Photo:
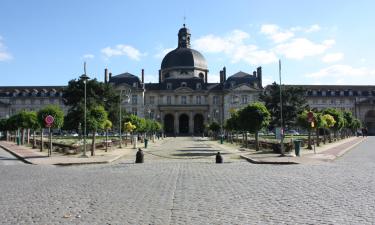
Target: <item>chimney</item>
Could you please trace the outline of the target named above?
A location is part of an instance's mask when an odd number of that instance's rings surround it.
[[[256,71],[253,71],[253,77],[255,77],[256,79],[257,75]]]
[[[261,87],[263,87],[262,84],[262,68],[260,67],[257,68],[257,72],[258,78],[257,76],[258,79],[259,87],[263,88]]]
[[[112,76],[112,72],[109,72],[109,82],[111,80]]]
[[[142,75],[142,82],[144,85],[144,69],[143,68],[141,73]]]
[[[208,75],[206,71],[205,74],[205,83],[208,83]]]
[[[226,68],[224,65],[223,70],[223,82],[226,81]]]
[[[220,70],[220,83],[223,83],[223,72],[224,71]]]
[[[109,79],[108,74],[108,70],[109,69],[105,68],[104,73],[104,82],[107,83],[108,83]]]

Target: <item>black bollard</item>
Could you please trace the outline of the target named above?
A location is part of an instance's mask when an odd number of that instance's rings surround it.
[[[141,148],[139,148],[136,154],[136,159],[135,163],[143,163],[144,161],[144,154]]]
[[[221,152],[217,152],[216,157],[216,163],[223,163],[223,159],[220,153]]]

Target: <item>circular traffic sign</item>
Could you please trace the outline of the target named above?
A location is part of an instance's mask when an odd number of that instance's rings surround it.
[[[314,120],[314,116],[313,111],[312,113],[311,111],[307,113],[307,118],[308,122],[312,122]]]
[[[49,115],[45,117],[45,122],[48,126],[49,125],[53,124],[54,120],[54,117],[50,115]]]

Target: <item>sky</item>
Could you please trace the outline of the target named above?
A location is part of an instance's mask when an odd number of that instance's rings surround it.
[[[240,71],[251,73],[260,65],[263,70],[263,84],[266,85],[279,80],[279,68],[278,61],[281,60],[281,68],[282,82],[288,84],[375,85],[375,12],[375,0],[323,0],[307,1],[235,0],[231,1],[197,0],[182,1],[112,0],[103,1],[95,0],[51,0],[0,0],[0,86],[65,85],[72,79],[78,78],[83,72],[83,62],[87,61],[87,73],[89,77],[104,81],[104,68],[108,68],[115,75],[127,72],[140,76],[141,69],[145,69],[145,82],[157,82],[161,62],[165,54],[177,47],[177,34],[184,22],[191,32],[192,48],[201,52],[207,61],[209,71],[208,82],[219,82],[219,70],[225,66],[227,70],[227,77]]]

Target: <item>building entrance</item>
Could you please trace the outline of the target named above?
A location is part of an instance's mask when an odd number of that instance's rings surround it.
[[[368,135],[375,135],[375,110],[371,110],[367,112],[365,118],[365,122],[364,126],[368,129]]]
[[[164,127],[165,133],[170,134],[174,134],[174,116],[170,114],[166,114],[168,115],[165,115],[164,120]]]
[[[204,119],[202,114],[196,114],[194,117],[194,133],[197,134],[202,134],[204,130]]]
[[[182,134],[188,134],[189,132],[189,118],[186,114],[182,114],[179,118],[179,133]]]

